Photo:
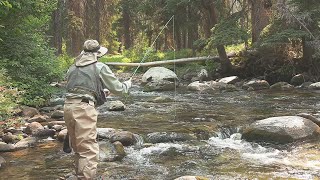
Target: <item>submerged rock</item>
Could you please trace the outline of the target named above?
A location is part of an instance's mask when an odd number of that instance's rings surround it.
[[[244,131],[242,138],[248,141],[265,142],[278,143],[282,144],[296,141],[301,140],[316,138],[320,136],[320,127],[314,123],[310,120],[299,116],[283,116],[279,117],[273,117],[261,120],[258,121],[252,124],[246,129]]]
[[[147,135],[147,141],[153,143],[171,142],[179,141],[183,141],[192,140],[196,139],[196,137],[186,133],[182,133],[168,132],[155,132]]]

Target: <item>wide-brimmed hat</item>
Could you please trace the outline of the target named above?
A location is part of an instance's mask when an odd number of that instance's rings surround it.
[[[84,42],[83,49],[84,52],[88,52],[97,53],[97,57],[101,57],[105,55],[108,51],[108,49],[102,46],[100,46],[99,42],[96,40],[89,39]]]

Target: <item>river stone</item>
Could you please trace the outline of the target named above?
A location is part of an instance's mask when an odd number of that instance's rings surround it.
[[[226,77],[219,80],[218,82],[220,82],[228,84],[234,84],[240,81],[239,77],[237,76],[229,76],[231,77]]]
[[[254,79],[252,80],[251,80],[243,85],[243,87],[242,85],[243,89],[250,90],[256,90],[269,89],[270,87],[269,83],[265,80],[260,80]]]
[[[125,157],[125,153],[123,145],[119,142],[112,143],[108,141],[103,141],[99,142],[99,157],[100,161],[107,162],[120,161]]]
[[[54,99],[50,99],[50,105],[53,106],[60,105],[64,105],[64,103],[65,99],[63,98],[52,98]]]
[[[134,144],[135,142],[134,134],[128,131],[119,131],[121,132],[117,132],[111,136],[110,140],[112,143],[117,141],[121,142],[124,146],[129,146]]]
[[[189,134],[184,133],[166,132],[155,132],[147,135],[147,141],[151,143],[158,143],[169,142],[182,141],[193,140],[197,138]]]
[[[40,123],[36,122],[33,122],[29,124],[28,124],[25,130],[25,133],[30,134],[35,134],[37,131],[45,129],[44,128]]]
[[[0,142],[0,152],[10,152],[15,150],[15,146],[13,144],[9,144],[2,142]]]
[[[37,122],[41,123],[42,122],[46,122],[46,121],[49,117],[46,115],[36,115],[26,120],[28,123]]]
[[[312,83],[309,87],[309,89],[316,90],[320,90],[320,82],[315,82],[317,83]]]
[[[119,131],[113,128],[97,128],[97,135],[98,133],[97,138],[100,139],[109,139],[117,132]]]
[[[210,179],[205,177],[199,176],[184,176],[180,177],[173,180],[208,180]]]
[[[62,130],[58,133],[57,138],[60,142],[63,142],[67,134],[67,129],[64,129]]]
[[[34,133],[33,132],[33,136],[39,138],[44,139],[50,137],[54,137],[54,136],[56,132],[54,129],[40,129]]]
[[[117,101],[113,101],[109,102],[108,106],[108,110],[111,111],[124,111],[126,107],[123,102],[122,102],[118,100]]]
[[[6,163],[6,160],[2,157],[0,155],[0,167],[1,169],[2,165]]]
[[[55,110],[51,115],[51,118],[54,119],[60,119],[64,117],[64,111],[59,110]]]
[[[163,80],[167,80],[173,82],[178,79],[177,75],[172,71],[166,68],[162,67],[153,67],[146,71],[142,77],[142,82],[145,84],[149,82],[158,82]]]
[[[294,89],[294,86],[286,82],[278,82],[270,86],[270,89],[277,90],[290,90]]]
[[[40,114],[38,110],[37,109],[32,107],[31,107],[26,106],[22,107],[22,112],[23,116],[30,117],[34,117],[32,116],[38,115]]]
[[[16,150],[24,149],[29,147],[33,147],[37,141],[35,137],[29,137],[25,138],[16,143],[14,146]]]
[[[55,124],[57,125],[53,125],[51,128],[57,131],[61,131],[64,127],[63,125]]]
[[[160,96],[161,97],[157,97],[151,100],[149,100],[149,102],[158,103],[162,103],[173,102],[174,100],[168,97],[164,97]]]
[[[215,91],[210,87],[210,83],[208,82],[202,82],[196,81],[191,83],[187,86],[187,88],[188,90],[193,91],[204,91],[206,92],[211,91]]]
[[[277,143],[283,144],[293,142],[299,140],[309,139],[319,137],[320,133],[320,127],[311,121],[305,118],[297,116],[282,116],[280,117],[273,117],[261,120],[258,121],[252,124],[246,129],[244,131],[242,138],[248,141],[266,142]]]
[[[305,82],[309,81],[310,78],[307,76],[303,74],[298,74],[293,77],[292,78],[290,81],[290,85],[291,84],[295,86],[298,86],[304,83]]]

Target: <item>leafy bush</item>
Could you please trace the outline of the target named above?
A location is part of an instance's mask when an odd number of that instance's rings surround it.
[[[9,79],[6,74],[4,69],[0,69],[0,105],[1,103],[0,110],[0,121],[2,121],[8,118],[13,115],[13,114],[16,110],[19,102],[20,100],[20,95],[19,91],[15,88],[10,87]]]
[[[37,106],[44,105],[50,97],[53,89],[49,84],[54,81],[60,80],[62,76],[62,70],[56,57],[55,57],[53,49],[49,48],[45,33],[48,27],[47,25],[51,17],[52,12],[56,6],[56,1],[42,0],[25,1],[23,0],[7,0],[12,6],[9,8],[4,8],[0,6],[0,24],[4,26],[4,28],[0,28],[0,38],[2,39],[0,42],[0,67],[7,70],[7,75],[11,78],[12,86],[17,87],[19,91],[23,91],[22,98],[22,103],[28,105]]]

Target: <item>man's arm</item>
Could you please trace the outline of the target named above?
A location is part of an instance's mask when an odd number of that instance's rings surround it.
[[[131,86],[131,81],[126,81],[122,83],[118,80],[114,74],[108,66],[102,63],[98,63],[97,65],[100,70],[100,72],[99,74],[103,84],[111,93],[120,95],[118,94],[128,93],[129,89]]]

